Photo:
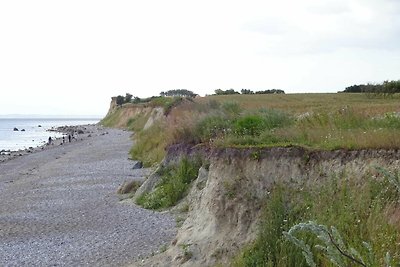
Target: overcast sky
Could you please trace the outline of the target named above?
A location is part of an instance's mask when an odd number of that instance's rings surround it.
[[[64,1],[0,0],[0,114],[63,114],[67,115],[88,114],[104,115],[107,111],[111,96],[128,92],[139,97],[158,95],[160,91],[172,89],[188,89],[200,94],[210,94],[216,89],[243,89],[262,90],[276,88],[283,89],[286,93],[307,92],[335,92],[353,84],[400,79],[400,0],[307,0],[217,1],[164,0],[128,1],[74,0]]]

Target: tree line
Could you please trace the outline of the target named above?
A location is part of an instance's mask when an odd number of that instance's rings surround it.
[[[116,98],[116,105],[122,105],[126,103],[135,103],[133,104],[142,103],[147,103],[156,98],[165,97],[184,97],[193,98],[199,95],[187,89],[174,89],[172,90],[164,91],[160,92],[160,96],[154,96],[147,98],[140,98],[129,93],[124,96],[119,94]],[[249,89],[241,89],[241,92],[236,91],[233,89],[224,90],[220,89],[215,89],[215,95],[219,95],[248,94],[285,94],[284,90],[278,89],[273,89],[258,91],[253,91]]]
[[[154,96],[147,98],[140,98],[129,93],[125,93],[127,94],[125,96],[119,95],[116,98],[116,104],[118,105],[122,105],[128,103],[132,103],[136,104],[141,103],[147,103],[154,99],[162,97],[187,97],[192,98],[196,96],[197,96],[197,94],[189,90],[183,89],[172,89],[174,90],[169,90],[165,92],[164,91],[160,92],[160,96]]]
[[[390,95],[397,93],[400,93],[400,80],[394,81],[396,80],[391,80],[393,81],[384,81],[383,83],[377,84],[373,84],[369,83],[365,84],[353,85],[345,88],[344,93],[365,93],[385,96]]]
[[[241,92],[236,91],[233,89],[224,90],[220,89],[217,89],[213,92],[215,92],[215,95],[225,95],[244,94],[285,94],[285,92],[283,90],[279,89],[273,89],[258,91],[253,91],[249,89],[241,89]]]

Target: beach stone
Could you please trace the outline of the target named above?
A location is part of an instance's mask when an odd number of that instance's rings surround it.
[[[170,213],[161,213],[143,209],[128,201],[120,202],[120,196],[116,192],[118,187],[126,181],[142,181],[151,173],[150,169],[131,169],[135,162],[128,159],[128,151],[132,144],[131,133],[113,129],[109,133],[111,134],[88,139],[86,135],[82,136],[82,141],[77,141],[64,146],[48,146],[29,154],[0,163],[0,266],[126,266],[142,257],[148,257],[163,245],[170,243],[176,234],[175,219]],[[5,183],[12,179],[14,183]]]
[[[14,131],[19,131],[19,129],[15,127],[13,130]]]
[[[143,163],[140,161],[136,161],[136,162],[132,167],[132,169],[139,169],[143,168]]]

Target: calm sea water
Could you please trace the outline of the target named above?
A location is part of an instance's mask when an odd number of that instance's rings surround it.
[[[0,118],[0,151],[5,150],[16,151],[20,149],[25,149],[31,147],[36,147],[44,144],[51,135],[52,138],[61,137],[61,133],[52,132],[46,131],[52,127],[82,125],[85,124],[93,124],[100,121],[97,119],[43,119],[33,118],[35,119],[24,118],[10,119]],[[18,128],[19,131],[14,131],[14,128]],[[23,129],[26,131],[21,131]]]

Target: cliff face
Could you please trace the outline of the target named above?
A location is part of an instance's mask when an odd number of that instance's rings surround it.
[[[139,119],[140,118],[144,124],[140,126],[145,130],[152,126],[155,122],[162,119],[164,115],[164,109],[160,107],[152,107],[144,105],[126,104],[118,106],[116,102],[116,97],[112,97],[109,110],[105,118],[100,122],[105,126],[109,127],[122,128],[129,128],[131,123]]]
[[[116,110],[117,106],[117,97],[112,97],[111,100],[109,110],[107,114],[107,116],[109,115]]]
[[[396,150],[359,150],[315,151],[298,147],[261,149],[255,148],[238,149],[230,148],[221,149],[181,144],[170,147],[162,164],[166,165],[176,162],[179,157],[183,155],[189,157],[200,155],[207,164],[200,169],[199,174],[186,198],[180,202],[173,212],[183,209],[188,211],[175,239],[165,252],[159,254],[136,265],[149,266],[212,266],[218,262],[224,266],[247,244],[251,243],[256,237],[261,215],[261,208],[276,184],[286,184],[300,188],[315,188],[332,179],[350,179],[356,183],[362,184],[365,177],[383,178],[376,172],[376,167],[382,167],[389,170],[397,170],[400,163],[400,152]],[[151,129],[151,125],[158,121],[167,122],[162,108],[128,104],[118,107],[114,98],[110,105],[110,110],[107,116],[103,121],[106,126],[129,128],[132,121],[141,129]],[[149,178],[138,191],[140,193],[147,192],[156,186],[161,179],[155,175]]]
[[[154,257],[143,265],[148,266],[212,266],[217,263],[227,264],[240,250],[243,246],[254,240],[256,235],[261,213],[260,208],[274,184],[285,183],[300,187],[316,187],[323,182],[333,178],[344,179],[344,174],[357,182],[362,182],[365,175],[377,175],[376,166],[394,170],[400,164],[400,151],[371,150],[349,151],[342,150],[336,151],[310,151],[300,148],[272,148],[270,149],[223,149],[206,152],[210,164],[208,168],[201,168],[190,192],[181,205],[189,205],[189,211],[186,219],[180,229],[176,238],[167,251]],[[191,252],[191,256],[188,260],[185,249]],[[179,153],[173,150],[174,158]]]

